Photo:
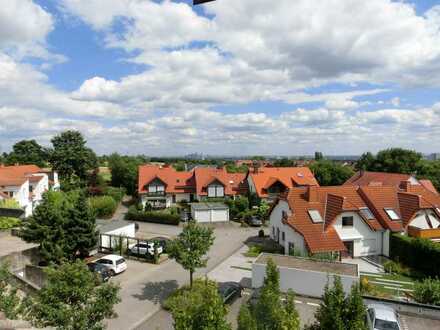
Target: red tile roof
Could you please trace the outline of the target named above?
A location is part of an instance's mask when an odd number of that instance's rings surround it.
[[[164,182],[166,186],[165,191],[168,193],[195,193],[202,196],[207,195],[207,187],[210,183],[217,182],[221,183],[224,187],[225,195],[232,196],[230,195],[244,194],[248,191],[245,183],[246,173],[229,173],[223,168],[220,169],[208,167],[196,167],[193,171],[187,172],[179,172],[171,167],[164,167],[148,165],[139,166],[139,188],[138,190],[140,194],[148,192],[145,186],[156,178]]]
[[[258,197],[268,197],[267,189],[274,183],[278,181],[282,183],[287,188],[291,188],[301,186],[319,186],[313,174],[308,167],[262,167],[264,168],[259,168],[257,172],[250,171],[249,174],[255,186]]]
[[[412,176],[408,174],[391,173],[377,172],[364,171],[360,171],[355,173],[352,177],[345,182],[344,185],[349,185],[366,186],[370,185],[375,186],[379,185],[388,186],[399,186],[402,181],[406,181],[411,180]]]
[[[287,200],[292,213],[285,222],[302,235],[306,242],[309,250],[313,253],[333,251],[341,251],[345,249],[342,242],[333,226],[336,218],[339,214],[349,211],[358,213],[366,224],[373,230],[389,229],[394,232],[402,231],[411,221],[420,209],[434,209],[437,213],[440,206],[440,195],[427,190],[424,186],[419,185],[408,185],[404,191],[396,186],[365,186],[361,187],[348,185],[329,187],[318,187],[314,186],[290,189],[288,193],[279,198]],[[323,219],[323,223],[314,223],[310,217],[308,210],[317,210]],[[392,220],[385,211],[388,208],[393,209],[399,216],[401,220]],[[360,209],[368,207],[375,218],[371,219],[365,218]]]
[[[0,186],[14,186],[21,185],[29,179],[33,174],[40,173],[41,169],[35,165],[19,165],[15,166],[4,166],[0,167]]]

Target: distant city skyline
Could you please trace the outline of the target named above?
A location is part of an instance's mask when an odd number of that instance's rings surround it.
[[[18,0],[3,2],[0,10],[0,148],[7,152],[16,141],[35,138],[41,145],[49,145],[51,137],[67,129],[79,129],[98,154],[121,153],[161,156],[184,155],[192,153],[240,155],[312,155],[316,149],[327,155],[359,155],[367,151],[375,152],[391,147],[402,147],[428,154],[440,151],[440,5],[434,0],[405,1],[307,0],[220,0],[193,7],[192,0],[159,1],[145,0]]]

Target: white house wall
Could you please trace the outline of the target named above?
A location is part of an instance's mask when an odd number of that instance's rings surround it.
[[[273,240],[277,241],[277,229],[279,229],[279,244],[284,247],[285,254],[289,254],[289,243],[294,244],[294,249],[302,253],[306,253],[307,252],[304,240],[304,238],[291,227],[283,223],[282,220],[283,211],[290,215],[291,213],[288,203],[286,201],[280,200],[277,204],[273,209],[270,215],[270,235]],[[285,235],[285,239],[283,241],[283,234],[282,236],[283,231]]]
[[[359,257],[369,255],[382,254],[382,233],[379,231],[373,231],[365,222],[358,213],[352,212],[345,212],[339,215],[338,215],[333,226],[337,232],[342,241],[353,241],[353,253],[354,257]],[[353,216],[353,226],[342,226],[342,218],[348,216]]]
[[[433,228],[438,228],[440,224],[440,222],[436,216],[434,215],[432,211],[427,211],[423,210],[418,212],[415,217],[409,224],[411,226],[416,227],[422,229],[431,229],[426,220],[426,216],[428,215],[432,224]]]
[[[332,275],[326,273],[314,271],[283,267],[277,267],[280,274],[280,288],[282,292],[286,292],[291,288],[296,294],[314,297],[322,297],[326,285],[328,281],[329,275],[331,280],[330,283],[333,283]],[[252,288],[260,288],[263,284],[266,273],[266,265],[254,263],[252,266]],[[342,285],[345,293],[349,294],[353,284],[359,283],[359,277],[355,276],[339,275],[341,279]]]

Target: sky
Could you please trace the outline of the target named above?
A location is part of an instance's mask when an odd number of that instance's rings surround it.
[[[194,8],[189,0],[176,1],[130,0],[9,0],[0,5],[0,151],[7,152],[16,141],[35,138],[42,145],[49,145],[52,137],[67,129],[81,130],[92,148],[99,154],[115,152],[156,156],[178,156],[196,152],[214,155],[312,155],[316,150],[328,155],[357,154],[393,147],[404,147],[427,153],[440,152],[440,1],[342,0],[219,0]]]

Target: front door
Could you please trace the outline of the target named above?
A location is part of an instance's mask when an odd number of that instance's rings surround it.
[[[346,253],[348,258],[349,257],[353,257],[354,255],[354,242],[352,241],[345,241],[344,244],[347,250]]]

